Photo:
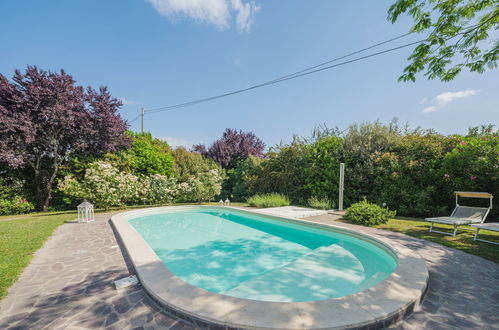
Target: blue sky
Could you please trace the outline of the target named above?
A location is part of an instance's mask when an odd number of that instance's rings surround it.
[[[81,85],[107,85],[115,97],[124,99],[125,104],[120,113],[129,121],[139,114],[140,107],[157,108],[242,88],[281,76],[407,32],[411,22],[406,18],[393,25],[386,20],[387,10],[392,1],[268,0],[87,0],[83,1],[49,0],[1,0],[0,5],[0,73],[10,77],[16,68],[24,68],[29,64],[52,70],[66,69]],[[289,140],[293,134],[308,135],[316,125],[344,128],[355,122],[379,120],[387,123],[394,117],[413,126],[432,128],[444,133],[465,133],[469,126],[499,122],[499,70],[483,74],[463,73],[451,82],[428,81],[421,76],[416,83],[398,83],[397,79],[404,67],[410,48],[239,95],[191,107],[146,116],[146,129],[156,137],[168,139],[172,144],[211,143],[228,127],[253,131],[269,145]],[[412,36],[393,44],[393,46],[418,39]],[[140,120],[130,125],[133,130],[140,130]]]

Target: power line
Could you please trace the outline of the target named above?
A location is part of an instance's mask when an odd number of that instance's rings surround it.
[[[272,84],[288,78],[292,76],[300,74],[310,70],[312,70],[333,62],[355,55],[360,53],[391,42],[405,37],[413,33],[409,32],[373,45],[367,47],[332,59],[321,63],[292,73],[278,78],[246,88],[240,90],[241,92],[260,87],[267,86],[268,84]],[[156,112],[163,109],[172,107],[173,106],[164,107],[149,109],[145,110],[146,113],[151,113]],[[232,95],[234,94],[229,93],[218,95],[222,97],[225,96]]]
[[[263,83],[246,88],[210,97],[196,100],[188,102],[165,107],[148,110],[147,109],[146,113],[153,113],[167,111],[189,106],[233,95],[259,88],[283,82],[289,80],[308,75],[340,66],[359,61],[372,57],[376,56],[397,50],[417,44],[421,43],[427,39],[423,39],[418,41],[413,42],[396,47],[357,58],[348,61],[342,62],[317,69],[310,71],[304,70],[300,71],[303,73],[289,75]]]
[[[141,114],[138,115],[132,119],[129,123],[130,124],[132,124],[133,123],[141,117]]]
[[[365,51],[379,46],[402,38],[413,33],[409,32],[373,45],[362,49],[307,68],[266,82],[230,92],[179,104],[146,110],[142,114],[142,117],[146,113],[153,113],[167,111],[198,104],[226,97],[259,88],[275,84],[315,73],[363,60],[397,50],[418,44],[428,40],[428,38],[423,39],[374,53],[336,64],[323,67],[323,66]],[[477,29],[493,18],[498,15],[494,15],[484,22],[467,27],[466,31],[456,34],[456,35],[466,34]],[[138,115],[132,122],[138,119],[141,115]],[[454,38],[455,36],[445,39],[448,40]]]

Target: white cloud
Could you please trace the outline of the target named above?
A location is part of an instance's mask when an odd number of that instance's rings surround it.
[[[164,141],[168,142],[169,145],[174,148],[181,146],[185,147],[188,149],[192,147],[193,143],[190,141],[180,138],[165,136],[167,137],[161,137],[160,139]]]
[[[129,100],[128,100],[125,98],[120,98],[119,100],[121,101],[123,105],[127,105],[131,106],[132,105],[136,105],[137,103],[137,102]]]
[[[255,13],[260,9],[253,0],[246,2],[242,0],[146,0],[162,15],[174,21],[182,17],[188,17],[193,19],[198,22],[212,24],[222,30],[227,29],[230,25],[233,14],[236,14],[236,23],[240,31],[248,32],[254,22]]]
[[[257,6],[254,1],[249,2],[244,4],[241,0],[231,0],[231,5],[233,10],[237,11],[236,22],[240,30],[245,32],[249,32],[254,21],[255,15],[262,7]]]
[[[434,112],[438,110],[438,107],[434,106],[430,106],[425,108],[421,111],[424,113],[429,113]]]
[[[472,96],[478,93],[478,90],[468,89],[467,90],[455,92],[448,92],[442,93],[436,96],[435,100],[439,106],[444,106],[453,101],[457,99],[464,98],[471,96]]]
[[[428,103],[428,99],[429,98],[425,97],[419,101],[419,105],[420,103],[421,105],[426,103],[427,101]]]
[[[454,101],[460,99],[469,97],[475,95],[480,91],[472,89],[468,89],[463,91],[451,92],[445,92],[438,95],[431,100],[432,105],[426,107],[421,111],[424,113],[429,113],[437,111],[442,108]],[[427,102],[427,98],[425,98],[419,102],[423,104]]]

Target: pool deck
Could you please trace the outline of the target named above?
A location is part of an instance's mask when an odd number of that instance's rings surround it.
[[[113,280],[130,275],[130,268],[122,254],[108,220],[112,214],[100,214],[92,224],[64,224],[57,229],[53,236],[36,254],[30,265],[25,269],[18,282],[11,287],[8,295],[0,303],[0,329],[194,329],[194,326],[162,311],[148,296],[139,285],[118,291],[112,286]],[[430,272],[429,289],[420,308],[408,318],[391,326],[394,329],[499,329],[499,265],[475,256],[431,242],[396,233],[335,222],[338,216],[329,214],[306,219],[384,236],[401,243],[418,252],[424,259]]]

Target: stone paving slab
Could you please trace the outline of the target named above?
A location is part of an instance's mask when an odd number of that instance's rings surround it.
[[[16,284],[11,287],[8,295],[0,303],[0,329],[187,329],[194,329],[195,326],[163,312],[144,292],[139,285],[116,291],[112,281],[133,274],[117,243],[108,220],[112,214],[98,215],[95,222],[87,224],[63,224],[37,253]],[[335,215],[322,215],[306,219],[318,222],[327,223],[385,236],[406,245],[420,254],[426,261],[430,274],[429,288],[421,307],[408,318],[392,326],[393,329],[499,329],[499,265],[481,258],[431,242],[396,233],[335,222]]]
[[[416,252],[425,260],[430,273],[429,288],[419,309],[406,319],[391,326],[390,329],[492,329],[499,329],[499,265],[491,261],[428,241],[407,236],[403,234],[339,222],[331,215],[326,215],[303,219],[311,221],[357,230],[366,233],[378,234],[398,242],[410,248]]]
[[[108,220],[112,214],[105,214],[96,216],[96,221],[89,224],[67,223],[59,227],[54,234],[36,254],[29,266],[25,269],[18,282],[11,287],[7,296],[0,303],[0,329],[183,329],[193,329],[191,325],[163,312],[145,293],[139,285],[117,290],[113,286],[113,281],[127,276],[131,274],[117,242]]]
[[[310,217],[324,215],[331,211],[325,210],[321,210],[295,206],[282,206],[284,207],[261,208],[260,209],[254,208],[250,210],[253,212],[260,213],[270,215],[288,218],[294,219]]]

